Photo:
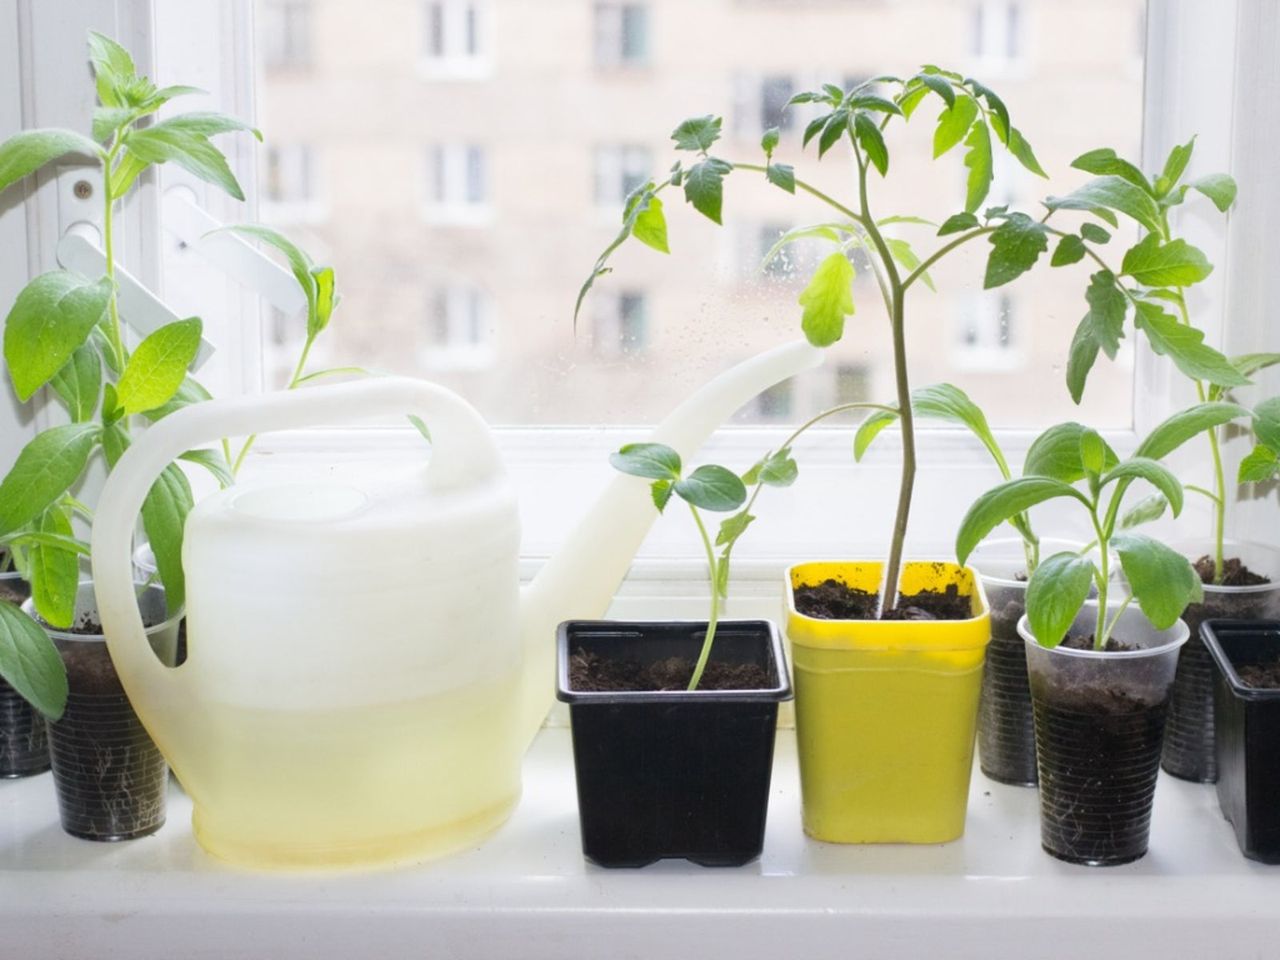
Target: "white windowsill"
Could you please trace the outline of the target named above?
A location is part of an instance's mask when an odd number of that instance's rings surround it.
[[[794,740],[789,730],[779,734],[769,821],[763,858],[740,869],[709,869],[669,861],[636,871],[605,871],[582,861],[568,730],[548,729],[540,735],[524,762],[524,798],[510,821],[478,848],[432,864],[365,874],[278,875],[238,872],[202,854],[189,830],[190,800],[174,789],[167,824],[155,837],[115,846],[73,840],[58,829],[50,776],[0,784],[1,926],[6,956],[163,958],[296,957],[586,958],[691,957],[846,959],[852,956],[910,958],[1080,957],[1105,958],[1271,956],[1278,916],[1274,893],[1275,871],[1242,859],[1211,788],[1160,776],[1149,856],[1123,868],[1093,869],[1058,863],[1039,850],[1035,791],[992,783],[975,770],[965,838],[940,846],[835,846],[807,840],[801,832]]]

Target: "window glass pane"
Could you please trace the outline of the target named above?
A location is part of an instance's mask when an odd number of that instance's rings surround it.
[[[259,122],[272,149],[258,151],[263,215],[336,269],[343,301],[326,336],[332,360],[432,378],[463,391],[492,423],[631,423],[655,420],[715,370],[799,335],[799,293],[831,245],[819,237],[789,247],[766,268],[760,260],[783,231],[833,217],[819,203],[787,196],[757,175],[738,170],[726,181],[723,228],[692,211],[676,188],[663,192],[670,256],[628,241],[585,301],[575,334],[573,310],[580,285],[618,228],[624,197],[648,177],[663,177],[675,159],[669,133],[683,118],[711,113],[726,118],[715,154],[732,161],[759,162],[762,128],[783,127],[776,158],[831,195],[854,202],[854,173],[847,152],[836,146],[821,163],[799,143],[814,110],[782,107],[792,94],[827,81],[845,85],[930,62],[978,77],[999,92],[1051,179],[1037,177],[998,151],[990,203],[1011,203],[1039,215],[1042,196],[1068,192],[1086,178],[1068,165],[1081,152],[1104,145],[1136,159],[1142,126],[1142,65],[1133,48],[1142,0],[819,2],[696,0],[625,1],[366,0],[360,4],[256,0],[257,48],[265,64],[303,57],[306,73],[259,70]],[[979,239],[929,270],[938,292],[913,288],[907,308],[913,383],[954,382],[979,400],[997,426],[1032,426],[1076,418],[1109,428],[1130,425],[1133,400],[1132,336],[1115,362],[1099,359],[1081,407],[1066,393],[1064,366],[1073,331],[1086,310],[1087,263],[1051,270],[1046,259],[1006,290],[981,289],[987,244]],[[887,400],[893,396],[890,338],[878,287],[864,251],[851,249],[857,310],[824,367],[743,411],[744,422],[800,418],[839,398]],[[963,147],[933,161],[931,143],[938,107],[928,100],[907,126],[893,119],[887,133],[892,160],[888,179],[872,176],[869,190],[876,215],[909,214],[940,222],[964,205]],[[424,55],[464,60],[480,49],[489,67],[464,82],[421,69]],[[926,254],[939,244],[929,227],[898,224],[891,231]],[[269,334],[267,371],[288,368]],[[321,195],[324,209],[296,201]]]

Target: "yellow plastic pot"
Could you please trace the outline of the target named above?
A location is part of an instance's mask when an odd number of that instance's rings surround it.
[[[990,638],[989,607],[981,585],[971,569],[940,562],[905,563],[900,586],[905,595],[928,589],[942,591],[952,584],[971,601],[972,618],[960,621],[860,621],[815,619],[796,612],[792,589],[833,579],[873,593],[881,587],[881,562],[804,562],[787,570],[787,631],[792,647],[796,721],[805,832],[818,840],[845,843],[940,843],[960,838],[964,829],[985,649]]]

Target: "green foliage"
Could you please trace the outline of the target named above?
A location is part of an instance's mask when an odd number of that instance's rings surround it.
[[[1083,438],[1090,429],[1077,422],[1068,422],[1052,426],[1039,435],[1031,444],[1025,456],[1022,472],[1024,476],[1044,476],[1069,484],[1085,479],[1088,472],[1082,456]],[[1104,441],[1102,465],[1095,472],[1112,469],[1119,464],[1119,457]]]
[[[673,131],[671,138],[675,141],[677,150],[696,152],[705,154],[721,136],[722,118],[710,115],[685,120]]]
[[[0,483],[0,535],[8,534],[34,521],[78,480],[99,440],[102,428],[96,424],[79,423],[56,426],[39,434],[26,444],[9,472]]]
[[[723,178],[733,169],[729,163],[714,157],[709,157],[688,168],[685,173],[683,187],[686,199],[695,209],[717,224],[722,224],[721,216],[723,197]]]
[[[24,402],[59,372],[88,337],[90,332],[106,313],[113,288],[106,279],[91,281],[73,272],[59,270],[39,275],[20,292],[5,321],[4,350],[5,361],[18,398]]]
[[[10,603],[0,602],[0,675],[22,696],[47,718],[55,722],[62,716],[68,692],[67,681],[61,658],[52,641],[41,627]]]
[[[1143,240],[1125,253],[1122,265],[1122,274],[1130,276],[1141,285],[1152,287],[1178,287],[1189,286],[1207,278],[1213,269],[1201,251],[1178,238],[1163,245],[1158,235],[1149,233]]]
[[[98,407],[102,386],[102,363],[99,355],[93,347],[86,343],[77,348],[70,358],[49,382],[73,422],[82,423],[90,421]]]
[[[31,548],[28,576],[35,605],[50,626],[66,629],[73,625],[79,580],[79,558],[76,552],[64,548],[55,541],[35,543]],[[54,506],[43,512],[36,524],[36,532],[70,540],[74,538],[70,517],[62,507]]]
[[[194,505],[194,497],[185,473],[177,465],[171,464],[162,471],[145,498],[141,512],[145,531],[156,560],[157,571],[166,591],[166,600],[170,610],[176,611],[185,604],[185,578],[181,558],[185,520]]]
[[[100,156],[100,149],[97,143],[75,132],[61,129],[44,129],[20,132],[0,143],[0,191],[51,162],[69,154],[76,154],[92,157]]]
[[[801,327],[809,341],[816,346],[828,346],[842,338],[845,317],[853,314],[855,309],[852,290],[855,271],[852,264],[843,252],[838,251],[825,258],[815,271],[807,286],[799,296],[798,301],[803,308]]]
[[[1044,204],[1052,211],[1065,209],[1089,211],[1114,227],[1119,223],[1114,213],[1122,213],[1132,218],[1149,231],[1158,232],[1161,228],[1160,211],[1149,192],[1118,176],[1103,176],[1090,181],[1065,197],[1049,197]]]
[[[1181,617],[1188,604],[1203,599],[1202,581],[1187,559],[1174,550],[1143,534],[1126,532],[1116,534],[1111,541],[1120,559],[1131,593],[1148,619],[1159,629],[1168,629]]]
[[[193,318],[164,325],[146,337],[138,346],[128,361],[116,388],[118,401],[124,415],[138,414],[161,407],[172,399],[186,378],[189,365],[193,362],[200,345],[202,325],[199,319]]]
[[[983,288],[990,289],[1010,282],[1031,268],[1039,257],[1048,248],[1048,235],[1046,226],[1021,213],[1014,213],[989,235],[988,239],[993,248],[988,260]]]
[[[1069,552],[1060,552],[1042,561],[1029,578],[1026,591],[1026,606],[1030,629],[1036,638],[1064,638],[1087,598],[1094,581],[1094,565],[1088,558]]]

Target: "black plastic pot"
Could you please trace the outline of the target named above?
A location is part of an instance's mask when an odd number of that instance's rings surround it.
[[[686,859],[705,866],[736,866],[757,858],[762,850],[769,795],[778,703],[792,696],[777,627],[767,621],[732,621],[719,623],[712,658],[732,663],[754,663],[767,670],[772,684],[766,689],[734,691],[653,691],[583,692],[570,689],[569,658],[580,650],[607,658],[652,663],[670,657],[697,658],[706,629],[705,622],[640,622],[572,621],[560,625],[558,636],[558,697],[570,706],[582,844],[585,857],[604,867],[640,867],[664,858]]]
[[[0,778],[15,778],[33,775],[47,771],[50,765],[45,722],[38,712],[7,683],[0,679]],[[30,586],[17,572],[0,573],[0,601],[19,605],[30,596]],[[5,555],[0,551],[0,560]]]
[[[1247,665],[1273,662],[1280,658],[1280,621],[1234,621],[1214,620],[1201,625],[1201,636],[1214,665],[1215,743],[1218,773],[1217,792],[1221,811],[1234,828],[1240,848],[1246,857],[1266,863],[1280,863],[1280,688],[1256,688],[1243,685],[1237,671]]]

